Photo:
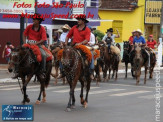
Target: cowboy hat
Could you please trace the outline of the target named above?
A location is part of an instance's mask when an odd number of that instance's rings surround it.
[[[109,28],[109,30],[108,28],[106,33],[111,32],[113,32],[113,28]]]
[[[36,13],[32,16],[33,20],[35,20],[35,19],[40,21],[40,24],[43,20],[44,22],[43,16],[40,15],[42,14]]]
[[[67,24],[66,24],[61,28],[64,29],[70,30],[71,29],[69,25]]]
[[[138,29],[134,32],[139,32],[142,36],[142,31],[139,29]]]
[[[136,32],[136,30],[133,30],[132,33]]]
[[[85,14],[81,14],[75,19],[79,20],[80,19],[85,21],[85,23],[86,23],[90,22],[86,19],[86,15]]]
[[[150,35],[148,36],[153,38],[153,35]]]
[[[62,33],[64,31],[61,29],[59,29],[55,32],[59,32]]]

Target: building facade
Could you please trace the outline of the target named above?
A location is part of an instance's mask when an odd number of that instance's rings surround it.
[[[80,4],[84,4],[84,7],[80,8],[79,7],[77,8],[65,7],[67,2],[69,2],[73,4],[79,4],[79,0],[37,0],[38,4],[42,4],[45,3],[50,5],[50,7],[44,8],[43,7],[37,8],[37,13],[44,14],[42,15],[58,14],[56,15],[62,14],[67,15],[69,12],[69,17],[67,18],[56,18],[54,19],[50,18],[46,18],[42,23],[43,26],[47,26],[47,31],[49,35],[50,41],[51,44],[52,42],[52,35],[54,32],[55,31],[60,28],[65,24],[69,24],[71,27],[76,24],[76,19],[70,18],[70,17],[73,13],[74,15],[81,14],[86,14],[87,18],[89,14],[91,14],[90,18],[92,19],[90,20],[97,19],[98,17],[98,0],[80,0]],[[20,18],[3,18],[4,13],[0,13],[0,38],[1,36],[0,45],[1,45],[0,50],[0,54],[1,56],[2,55],[2,51],[6,42],[10,41],[14,46],[16,46],[20,45]],[[96,27],[100,25],[100,22],[95,21],[97,22],[90,21],[88,24],[94,27]],[[25,18],[24,21],[25,23],[24,28],[26,28],[26,26],[32,23],[32,19],[29,19]],[[63,7],[59,8],[53,7],[53,4],[54,2],[59,4],[63,4]],[[5,61],[0,55],[0,64],[1,63],[5,63]]]

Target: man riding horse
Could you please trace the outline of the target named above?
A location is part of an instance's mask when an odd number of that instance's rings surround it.
[[[40,25],[42,21],[44,21],[40,14],[36,13],[33,16],[33,24],[28,25],[25,30],[23,36],[23,40],[24,44],[29,43],[27,44],[33,45],[37,45],[39,48],[41,53],[42,59],[41,65],[40,65],[42,68],[40,72],[40,76],[41,74],[43,78],[44,77],[46,70],[46,53],[42,47],[40,46],[44,43],[43,42],[47,40],[46,32],[44,27],[41,25]],[[18,69],[14,69],[16,70],[16,74],[15,77],[12,78],[17,78],[18,76],[18,72],[17,74],[18,70],[17,72]],[[27,37],[27,41],[26,43],[26,39]]]
[[[90,22],[86,19],[86,16],[82,15],[81,15],[76,18],[78,21],[77,20],[78,25],[73,26],[69,32],[65,40],[65,46],[67,46],[68,42],[69,39],[73,37],[73,38],[72,42],[73,46],[83,45],[87,45],[87,44],[90,40],[90,34],[91,36],[90,30],[86,25],[86,23]],[[95,64],[91,63],[90,67],[91,79],[93,78],[93,73],[94,65]],[[65,76],[63,70],[61,70],[61,74],[57,77],[60,78],[61,78]],[[93,60],[95,59],[93,57],[91,62],[94,62]]]

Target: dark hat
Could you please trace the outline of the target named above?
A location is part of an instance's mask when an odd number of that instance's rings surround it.
[[[113,28],[109,28],[109,30],[108,28],[106,33],[111,32],[113,32]]]
[[[40,21],[40,22],[44,21],[43,16],[40,15],[42,14],[36,13],[32,16],[33,20],[36,19]]]
[[[79,20],[80,19],[85,21],[85,23],[86,23],[90,22],[86,19],[86,15],[85,14],[81,14],[75,19]]]

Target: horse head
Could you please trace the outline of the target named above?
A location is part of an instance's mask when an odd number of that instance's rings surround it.
[[[63,66],[65,67],[69,67],[73,65],[73,62],[75,57],[74,53],[74,49],[72,47],[68,46],[66,46],[63,51],[63,55],[61,61]]]
[[[24,57],[26,52],[26,48],[22,47],[19,47],[12,49],[12,51],[10,56],[10,60],[8,70],[9,72],[13,72],[13,70],[14,70],[16,66],[21,65],[19,64],[23,63],[23,61],[22,57]]]

